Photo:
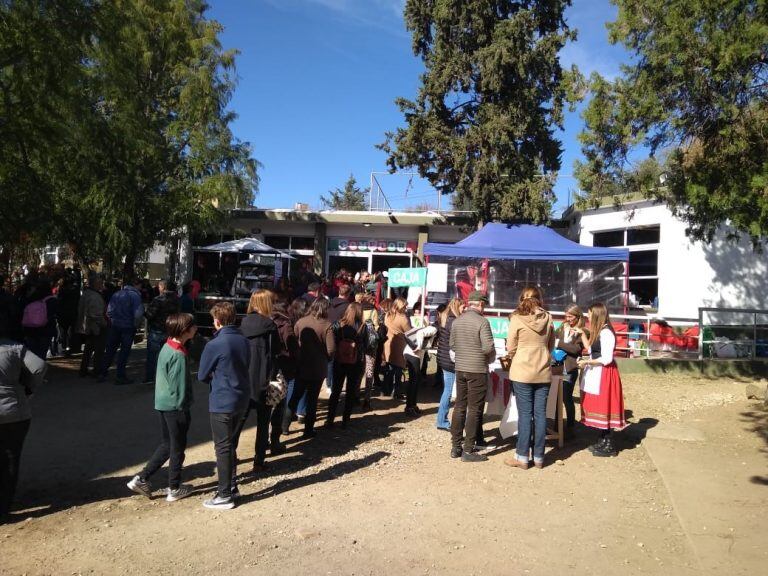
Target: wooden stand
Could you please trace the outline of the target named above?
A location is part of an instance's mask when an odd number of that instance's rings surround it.
[[[552,375],[552,386],[557,386],[557,396],[555,412],[555,420],[556,430],[552,433],[548,433],[546,437],[547,440],[557,439],[558,443],[558,447],[562,448],[564,445],[564,431],[563,408],[563,394],[562,383],[563,379],[562,375]]]

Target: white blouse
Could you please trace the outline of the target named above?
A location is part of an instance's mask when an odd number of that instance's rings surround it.
[[[614,359],[614,354],[616,343],[616,338],[613,332],[607,328],[603,328],[599,334],[600,344],[600,357],[596,359],[600,364],[586,366],[583,371],[583,377],[581,383],[581,388],[584,392],[595,395],[599,395],[600,391],[600,384],[603,366],[609,365]],[[591,354],[591,348],[588,352]]]

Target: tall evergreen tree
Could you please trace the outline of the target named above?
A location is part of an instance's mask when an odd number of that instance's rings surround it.
[[[124,261],[125,273],[132,273],[135,261],[157,241],[164,241],[181,232],[194,233],[220,221],[225,207],[250,204],[258,183],[257,162],[252,159],[249,145],[235,140],[229,126],[235,115],[227,108],[234,88],[234,51],[224,51],[218,40],[222,27],[205,16],[207,5],[203,0],[110,0],[20,0],[0,3],[0,89],[3,93],[0,147],[0,217],[4,223],[0,243],[36,233],[39,242],[68,242],[80,257],[102,257],[113,263]]]
[[[762,0],[613,0],[619,9],[617,20],[609,26],[610,41],[623,44],[635,55],[631,65],[624,67],[622,76],[612,82],[593,74],[590,83],[592,98],[584,114],[587,129],[581,136],[585,161],[575,166],[580,185],[588,194],[588,200],[596,204],[629,188],[665,202],[689,224],[688,232],[695,239],[708,239],[726,221],[739,233],[747,234],[758,245],[768,236],[768,44],[768,3]],[[630,160],[645,150],[661,157],[661,166],[646,162],[638,171]],[[665,170],[663,182],[651,176]]]
[[[552,189],[556,172],[560,167],[561,145],[554,135],[555,128],[562,127],[564,104],[574,101],[580,77],[577,70],[563,71],[557,55],[566,42],[576,38],[564,21],[563,14],[570,0],[408,0],[405,5],[405,24],[412,35],[414,53],[423,60],[425,68],[416,100],[400,98],[396,101],[405,118],[406,126],[388,134],[380,148],[388,153],[389,170],[415,167],[440,193],[454,195],[454,205],[470,204],[482,221],[497,219],[523,219],[536,222],[547,220],[554,197]]]
[[[357,185],[356,179],[351,173],[343,189],[337,188],[329,192],[329,197],[321,196],[320,199],[323,207],[334,210],[342,210],[363,211],[367,209],[368,203],[368,188],[360,189]]]
[[[43,244],[50,238],[56,222],[54,194],[71,162],[70,149],[75,121],[89,114],[89,108],[83,96],[83,59],[93,23],[93,3],[81,0],[19,0],[12,2],[0,2],[0,223],[0,245],[7,248],[29,243]]]
[[[222,207],[250,203],[257,183],[256,162],[251,159],[249,145],[235,141],[229,126],[235,115],[227,109],[234,85],[234,50],[223,51],[218,39],[222,25],[205,17],[206,3],[201,0],[114,0],[101,6],[97,22],[97,39],[91,51],[92,94],[105,141],[99,152],[104,171],[91,190],[91,201],[103,216],[98,243],[110,254],[125,257],[125,272],[131,272],[137,257],[157,240],[164,240],[183,227],[192,233],[220,219]]]

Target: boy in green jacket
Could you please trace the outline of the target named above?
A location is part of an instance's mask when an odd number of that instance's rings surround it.
[[[188,354],[184,346],[186,342],[192,338],[196,332],[193,315],[186,313],[169,314],[165,325],[168,338],[158,356],[155,384],[155,408],[159,413],[162,441],[142,471],[127,484],[129,489],[150,498],[152,490],[148,479],[169,460],[169,484],[166,498],[167,502],[174,502],[189,495],[191,490],[189,486],[180,484],[182,467],[185,457],[185,451],[190,420],[190,407],[193,400],[191,375]]]

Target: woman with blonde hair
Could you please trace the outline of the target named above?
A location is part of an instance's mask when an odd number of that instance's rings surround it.
[[[566,415],[566,428],[565,432],[566,438],[572,437],[575,424],[575,406],[573,398],[573,393],[575,385],[578,380],[579,370],[577,362],[581,354],[583,348],[581,336],[584,332],[585,318],[579,306],[573,305],[566,309],[563,321],[555,332],[555,348],[562,350],[566,357],[562,360],[563,370],[563,399]]]
[[[240,434],[252,408],[256,411],[257,423],[253,472],[262,472],[265,468],[265,461],[268,444],[272,455],[282,454],[286,450],[280,442],[282,427],[284,401],[273,408],[267,404],[267,388],[269,381],[276,376],[278,368],[278,356],[283,350],[277,326],[272,318],[274,293],[268,290],[255,290],[250,297],[246,315],[241,324],[241,331],[250,344],[249,374],[251,390],[251,400],[234,435],[234,447],[237,448]]]
[[[384,393],[387,395],[391,394],[392,398],[396,398],[400,392],[403,373],[406,366],[404,351],[407,344],[405,335],[412,327],[406,312],[408,304],[404,298],[398,297],[390,305],[384,319],[387,332],[386,340],[384,344],[383,359],[387,366],[384,379]]]
[[[509,378],[512,383],[519,416],[518,438],[515,458],[505,459],[505,464],[523,469],[529,468],[529,456],[532,422],[534,434],[533,457],[534,465],[538,468],[543,468],[546,436],[546,405],[551,383],[551,363],[550,356],[555,341],[553,325],[550,314],[545,310],[542,293],[538,286],[530,286],[523,289],[519,299],[519,305],[510,318],[509,330],[507,340],[507,350],[511,360]]]
[[[451,328],[454,320],[460,316],[463,311],[464,303],[460,298],[453,298],[439,316],[437,324],[438,333],[437,340],[437,365],[443,372],[443,389],[437,414],[437,428],[443,430],[450,431],[450,421],[448,416],[452,391],[455,381],[455,364],[450,355],[450,349],[449,345]]]
[[[584,332],[581,337],[583,346],[587,349],[589,357],[578,360],[578,367],[585,369],[581,387],[581,401],[582,423],[590,427],[601,430],[599,442],[589,448],[595,457],[608,457],[617,455],[617,451],[612,439],[612,430],[620,430],[626,427],[624,411],[622,383],[614,357],[616,338],[606,306],[600,302],[593,302],[589,307],[589,323],[591,332],[588,337]]]

